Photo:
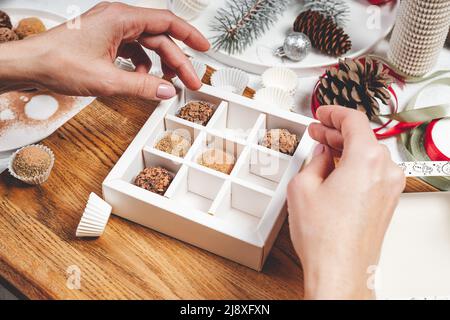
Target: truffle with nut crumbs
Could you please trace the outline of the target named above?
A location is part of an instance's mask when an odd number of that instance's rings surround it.
[[[291,133],[286,129],[272,129],[267,131],[261,143],[261,145],[267,148],[289,155],[293,155],[298,147],[299,141],[297,135]]]
[[[182,158],[185,157],[191,146],[191,139],[181,134],[176,132],[171,132],[169,131],[164,133],[163,137],[156,143],[155,148],[166,153]]]
[[[8,28],[4,27],[1,27],[0,30],[0,43],[2,43],[19,40],[19,38],[16,33],[12,30]]]
[[[202,126],[206,126],[213,115],[214,111],[211,104],[207,102],[203,101],[192,101],[187,104],[181,109],[177,115],[178,117],[191,122],[202,125]]]
[[[229,153],[225,152],[220,149],[210,149],[206,151],[199,157],[198,162],[201,165],[206,167],[226,174],[230,174],[234,168],[235,162],[235,157]]]
[[[18,35],[20,39],[24,39],[30,36],[42,33],[46,31],[46,28],[42,21],[38,18],[34,17],[29,17],[31,18],[26,18],[21,20],[15,30],[16,34]]]
[[[150,167],[145,169],[135,178],[135,185],[139,187],[149,191],[163,196],[167,190],[174,179],[174,175],[166,169],[161,167]]]
[[[52,158],[50,154],[41,148],[37,146],[30,146],[24,148],[17,153],[14,158],[12,164],[12,168],[17,176],[21,178],[27,179],[31,179],[46,174],[50,169],[52,165]]]
[[[0,10],[0,28],[5,28],[12,29],[12,25],[11,20],[9,16],[6,12]]]

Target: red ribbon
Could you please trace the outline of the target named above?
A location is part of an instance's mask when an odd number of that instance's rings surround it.
[[[440,120],[439,118],[439,120],[435,120],[430,123],[427,127],[424,140],[424,144],[427,154],[432,161],[450,161],[450,158],[443,154],[438,148],[435,144],[432,136],[433,130],[435,126]]]
[[[368,0],[370,4],[377,5],[382,5],[390,2],[393,0]]]

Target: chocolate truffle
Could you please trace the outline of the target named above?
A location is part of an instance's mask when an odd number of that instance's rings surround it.
[[[296,150],[299,143],[299,139],[296,135],[291,133],[286,129],[273,129],[268,131],[267,131],[261,143],[261,145],[267,148],[278,151],[285,154],[292,155],[294,154]]]
[[[207,102],[201,101],[194,101],[190,102],[180,110],[177,116],[185,120],[196,123],[201,125],[206,126],[213,115],[214,111],[211,104]]]
[[[156,143],[155,148],[159,150],[173,155],[181,158],[185,157],[191,146],[191,140],[184,136],[176,132],[171,132],[169,131],[164,133],[163,137]]]
[[[149,191],[160,195],[164,195],[174,178],[173,174],[167,170],[161,167],[149,167],[151,168],[146,168],[136,177],[135,181],[135,185],[139,187]]]
[[[46,28],[42,21],[38,18],[32,17],[28,18],[26,18],[21,20],[15,30],[16,34],[18,35],[20,39],[23,39],[29,36],[34,35],[45,32]]]
[[[41,148],[37,146],[30,146],[24,148],[18,152],[15,156],[13,160],[12,167],[14,172],[17,176],[25,179],[29,179],[37,177],[47,173],[51,167],[52,163],[52,159],[50,154]]]
[[[0,10],[0,28],[5,28],[12,29],[12,24],[9,15],[3,11]]]
[[[235,157],[232,155],[219,149],[211,149],[206,151],[199,157],[198,162],[201,165],[206,167],[226,174],[230,174],[234,168],[235,162]]]
[[[0,29],[0,43],[2,43],[12,41],[19,40],[19,39],[16,33],[12,30],[8,28],[4,27],[3,27],[1,28]]]

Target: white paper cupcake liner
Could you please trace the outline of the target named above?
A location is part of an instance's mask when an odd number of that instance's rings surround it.
[[[262,76],[262,82],[264,87],[268,88],[272,87],[273,88],[279,88],[287,92],[292,95],[296,95],[295,94],[298,84],[298,78],[295,72],[290,69],[281,67],[271,68],[265,71]]]
[[[110,217],[112,211],[112,207],[102,199],[94,193],[91,193],[88,200],[86,207],[79,224],[77,228],[76,235],[78,237],[100,237],[103,233]]]
[[[225,68],[227,69],[222,69],[218,71],[214,72],[211,78],[211,82],[212,86],[223,89],[223,90],[237,94],[242,95],[249,83],[249,78],[248,74],[238,69],[232,68]]]
[[[270,107],[274,107],[282,109],[288,111],[292,111],[294,104],[294,99],[289,93],[279,88],[268,87],[270,88],[265,88],[258,90],[255,94],[254,99],[259,103],[265,106]]]
[[[1,159],[0,160],[0,174],[4,171],[8,169],[9,164],[10,160],[10,157],[5,158]]]
[[[160,56],[154,51],[152,50],[146,50],[146,52],[150,59],[152,63],[152,68],[151,66],[150,74],[159,78],[162,78],[164,75],[162,68],[162,64]]]
[[[207,68],[206,64],[205,64],[194,59],[193,58],[192,62],[194,69],[199,79],[202,80],[205,74],[206,74]]]
[[[49,177],[54,164],[55,158],[54,154],[51,149],[43,145],[38,144],[36,145],[31,145],[21,148],[14,153],[9,160],[8,169],[9,173],[15,178],[27,184],[32,185],[38,185],[43,183],[48,180]],[[14,171],[13,164],[15,158],[18,153],[22,150],[29,147],[37,147],[48,153],[50,155],[51,161],[49,167],[46,172],[38,176],[30,178],[20,176]]]
[[[168,0],[168,8],[175,14],[183,19],[188,21],[194,19],[200,15],[207,7],[209,5],[209,1],[203,0]]]
[[[135,71],[135,67],[133,63],[132,63],[130,59],[125,59],[121,57],[118,57],[115,61],[114,63],[116,67],[120,68],[122,70],[130,72],[134,72]]]

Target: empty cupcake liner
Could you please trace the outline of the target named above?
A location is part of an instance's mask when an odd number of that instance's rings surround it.
[[[211,78],[211,82],[212,86],[223,89],[223,90],[237,94],[242,95],[248,85],[249,81],[249,77],[247,73],[246,73],[241,70],[233,68],[225,68],[227,69],[222,69],[218,71],[214,72]]]
[[[135,67],[133,63],[132,63],[130,59],[125,59],[121,57],[119,57],[115,60],[114,64],[119,68],[122,70],[130,72],[134,72],[135,71]]]
[[[9,164],[10,160],[10,157],[5,158],[1,159],[0,160],[0,174],[4,171],[8,169]]]
[[[209,4],[209,0],[168,0],[168,7],[173,13],[182,18],[189,21],[194,19],[200,15],[202,11],[206,9]]]
[[[207,65],[201,62],[194,59],[193,58],[192,62],[194,69],[199,79],[202,80],[203,78],[206,73],[207,69]]]
[[[162,68],[162,64],[160,56],[154,51],[152,50],[146,50],[147,54],[149,57],[152,63],[152,68],[151,66],[150,74],[157,77],[162,78],[164,75]]]
[[[98,237],[102,235],[104,231],[110,217],[112,211],[112,207],[102,199],[94,193],[91,193],[88,200],[86,207],[79,224],[77,228],[76,235],[78,237]]]
[[[293,95],[294,95],[298,85],[298,78],[296,73],[290,69],[281,67],[277,67],[275,68],[271,68],[265,71],[262,76],[262,82],[264,87],[268,88],[272,87],[273,88],[279,88]]]
[[[287,111],[291,111],[294,106],[294,98],[290,94],[283,90],[279,88],[269,87],[270,88],[265,88],[258,90],[255,94],[254,98],[257,102],[269,107],[276,107]]]
[[[15,178],[27,184],[32,185],[38,185],[43,183],[48,180],[55,161],[55,156],[51,149],[43,145],[35,144],[36,145],[31,145],[21,148],[14,153],[9,160],[8,169],[9,173]],[[48,153],[51,157],[51,161],[49,167],[46,172],[38,176],[30,178],[20,176],[14,171],[13,164],[15,158],[18,153],[22,150],[29,147],[37,147]]]

